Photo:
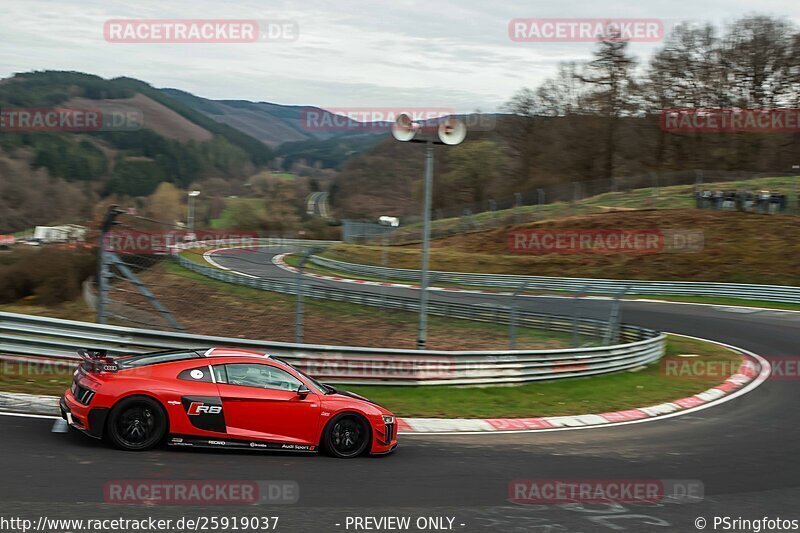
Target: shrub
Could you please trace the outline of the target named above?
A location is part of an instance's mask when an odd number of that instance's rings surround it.
[[[89,252],[45,247],[34,250],[17,250],[8,255],[13,259],[0,266],[0,303],[12,303],[24,298],[33,296],[37,304],[48,306],[74,300],[80,296],[82,282],[94,274],[96,262],[94,254]]]

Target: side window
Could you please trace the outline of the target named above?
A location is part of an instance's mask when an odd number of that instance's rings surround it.
[[[197,368],[191,369],[187,369],[183,371],[178,375],[178,379],[182,380],[200,382],[212,382],[210,371],[208,366],[203,366]]]
[[[228,383],[226,369],[226,365],[215,365],[212,367],[216,383],[221,383],[225,384]]]
[[[288,373],[271,365],[261,364],[229,364],[224,366],[225,380],[220,379],[220,373],[215,366],[216,379],[218,383],[229,383],[227,384],[262,388],[295,391],[303,384],[300,381]]]

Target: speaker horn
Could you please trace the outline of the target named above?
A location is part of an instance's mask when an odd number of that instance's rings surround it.
[[[412,121],[412,119],[406,114],[400,114],[392,126],[392,135],[399,141],[404,141],[402,142],[410,141],[415,137],[420,128],[419,124]]]
[[[438,132],[438,137],[443,144],[450,145],[457,145],[465,140],[467,132],[467,126],[463,120],[451,117],[449,117],[439,125]]]

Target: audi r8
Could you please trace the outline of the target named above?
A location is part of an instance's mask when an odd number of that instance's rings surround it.
[[[124,450],[137,451],[150,449],[164,442],[174,446],[276,450],[299,452],[323,452],[336,457],[351,458],[366,454],[388,454],[397,447],[395,418],[390,411],[358,395],[318,382],[289,363],[262,353],[240,349],[213,348],[198,350],[172,350],[114,357],[100,350],[79,350],[82,360],[73,377],[73,382],[60,401],[61,414],[70,426],[94,438],[103,439]]]

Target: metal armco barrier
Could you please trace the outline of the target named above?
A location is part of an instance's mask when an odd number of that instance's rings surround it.
[[[337,288],[330,286],[306,285],[303,290],[304,297],[341,301],[368,306],[389,308],[408,311],[419,311],[419,298],[359,291],[349,288]],[[579,335],[602,339],[607,331],[608,323],[604,321],[585,318],[576,319],[572,317],[554,314],[536,313],[521,310],[516,312],[518,326],[570,333],[576,331]],[[257,289],[288,294],[297,294],[297,285],[292,281],[248,277],[193,262],[181,256],[174,256],[181,266],[216,280]],[[508,308],[500,306],[480,306],[450,302],[429,301],[428,306],[429,314],[476,321],[508,324],[511,318],[511,312]],[[620,339],[627,341],[640,340],[655,333],[649,330],[625,324],[618,333]]]
[[[800,287],[791,286],[702,282],[623,280],[580,278],[567,278],[535,276],[452,272],[430,271],[438,282],[478,287],[503,288],[516,288],[526,283],[528,289],[537,289],[551,291],[580,291],[590,285],[592,292],[611,293],[627,287],[627,294],[658,295],[687,295],[736,298],[791,303],[800,303]],[[421,271],[410,269],[399,269],[344,262],[313,255],[311,262],[322,267],[353,275],[384,279],[419,281]]]
[[[397,385],[478,385],[519,383],[560,378],[594,375],[635,368],[658,360],[665,352],[665,334],[624,325],[626,336],[641,337],[636,341],[610,346],[552,350],[508,351],[426,351],[280,343],[157,331],[64,320],[11,313],[0,313],[0,353],[67,361],[77,360],[76,349],[83,347],[109,350],[110,354],[119,355],[169,348],[204,348],[217,346],[238,347],[259,350],[290,362],[321,380],[334,383]]]
[[[327,240],[293,239],[279,238],[246,238],[244,237],[240,239],[207,240],[201,240],[178,244],[174,246],[175,251],[200,247],[208,247],[229,245],[246,247],[249,246],[295,246],[299,247],[312,246],[330,246],[341,243],[343,241]]]

